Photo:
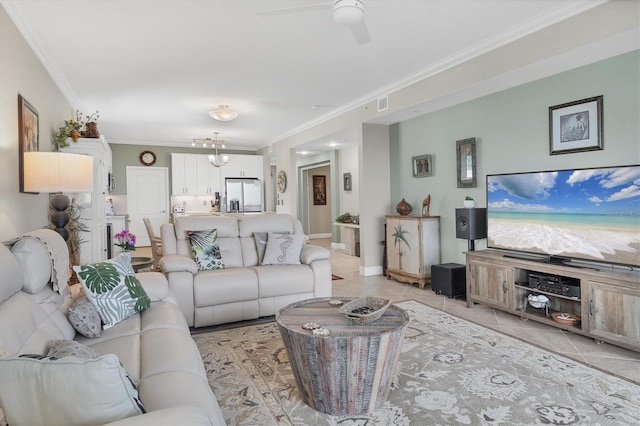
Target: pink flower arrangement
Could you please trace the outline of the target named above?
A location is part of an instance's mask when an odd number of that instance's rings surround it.
[[[114,245],[121,247],[125,252],[130,251],[135,251],[136,236],[126,229],[114,235],[114,239],[119,241]]]

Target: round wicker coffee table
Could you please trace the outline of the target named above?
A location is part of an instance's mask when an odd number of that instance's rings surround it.
[[[309,406],[321,412],[333,415],[356,415],[368,413],[382,406],[388,394],[410,316],[402,309],[394,305],[389,306],[382,317],[374,322],[364,325],[352,324],[339,310],[341,305],[331,305],[328,301],[337,298],[315,298],[296,302],[282,308],[275,316],[302,399]],[[312,330],[304,329],[303,324],[309,329],[309,323],[316,324],[330,331],[328,336],[315,335]],[[339,298],[346,303],[353,298]]]

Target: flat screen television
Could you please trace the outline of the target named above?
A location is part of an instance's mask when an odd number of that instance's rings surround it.
[[[487,203],[487,247],[535,255],[534,260],[571,264],[570,260],[578,260],[628,266],[634,268],[640,267],[640,165],[488,175],[486,179]]]

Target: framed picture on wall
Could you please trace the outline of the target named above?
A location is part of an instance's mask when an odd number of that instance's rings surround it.
[[[549,121],[550,155],[571,153],[603,149],[603,96],[598,96],[549,107]]]
[[[433,172],[432,156],[433,155],[429,154],[412,157],[412,163],[413,177],[415,178],[432,176]]]
[[[312,175],[313,187],[313,205],[326,205],[327,201],[326,190],[326,177],[323,175]]]
[[[344,191],[351,191],[352,189],[352,182],[351,173],[344,173],[343,176],[343,187]]]
[[[469,188],[477,186],[476,167],[476,139],[474,138],[465,139],[456,141],[457,163],[457,188]]]
[[[19,93],[18,98],[18,113],[19,145],[19,191],[24,194],[24,152],[39,151],[39,116],[37,110],[25,99]]]

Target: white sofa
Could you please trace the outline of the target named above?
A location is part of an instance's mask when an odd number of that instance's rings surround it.
[[[234,215],[184,216],[175,218],[173,224],[163,224],[161,229],[163,256],[160,262],[161,270],[167,275],[169,284],[189,325],[195,327],[208,326],[274,315],[282,307],[290,303],[307,298],[331,296],[331,277],[330,252],[322,247],[304,244],[299,257],[300,264],[272,265],[260,265],[255,233],[271,233],[304,235],[301,223],[288,214],[256,214],[251,215]],[[220,252],[225,269],[199,271],[192,257],[188,231],[202,231],[216,228]]]
[[[137,388],[146,413],[123,419],[109,419],[106,423],[121,425],[225,424],[224,418],[208,382],[202,359],[183,317],[170,291],[165,277],[158,271],[136,274],[152,302],[150,307],[103,331],[99,338],[89,339],[77,334],[65,315],[80,291],[80,285],[66,287],[66,283],[59,283],[55,292],[52,286],[52,260],[57,261],[41,241],[28,239],[28,244],[15,244],[11,251],[0,243],[0,361],[0,393],[0,411],[4,411],[9,424],[31,424],[26,413],[11,412],[11,399],[17,391],[18,384],[7,379],[15,370],[11,363],[20,363],[22,354],[47,354],[49,343],[54,340],[76,340],[95,350],[103,361],[111,359],[115,354]],[[68,420],[60,420],[72,410],[82,408],[92,410],[111,409],[91,400],[80,390],[86,383],[93,384],[92,377],[78,377],[75,363],[85,363],[90,361],[66,358],[66,362],[44,364],[37,367],[71,368],[64,373],[64,385],[56,387],[54,392],[47,392],[48,380],[40,376],[34,379],[34,390],[29,390],[29,402],[34,412],[43,410],[47,417],[46,424],[70,424]],[[47,413],[44,408],[49,403],[54,405]],[[108,395],[111,391],[102,391],[101,395]],[[22,379],[19,385],[23,387],[26,380]],[[61,364],[75,364],[70,367]]]

